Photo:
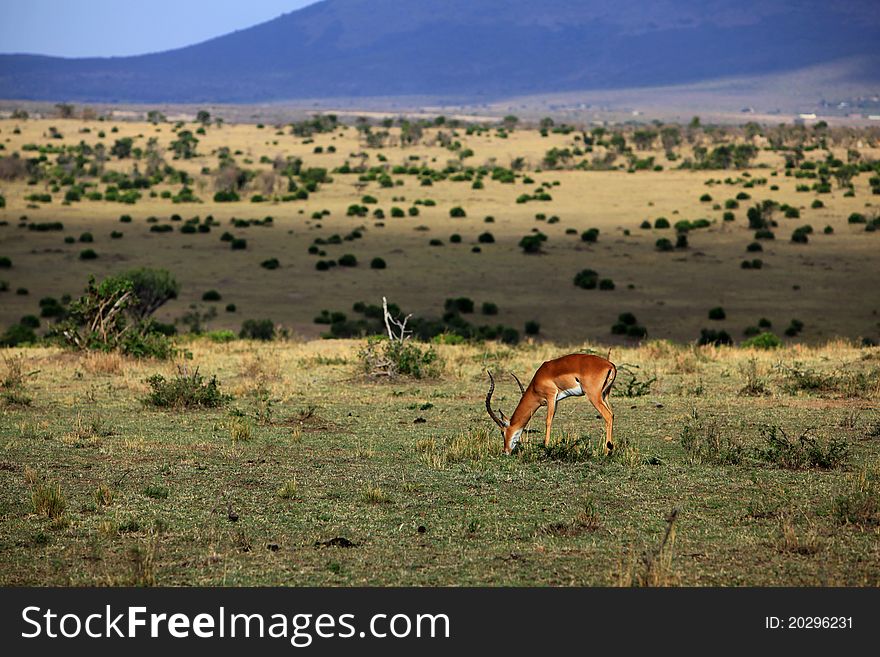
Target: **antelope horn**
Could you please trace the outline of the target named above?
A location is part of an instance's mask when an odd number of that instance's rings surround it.
[[[491,400],[495,387],[495,382],[491,372],[486,370],[490,380],[490,384],[487,396],[486,397],[486,408],[488,413],[491,418],[498,426],[503,428],[504,426],[502,422],[491,408]]]
[[[510,373],[511,375],[515,380],[518,385],[521,392],[521,396],[525,394],[525,389],[523,385],[516,375],[516,374],[511,371]]]

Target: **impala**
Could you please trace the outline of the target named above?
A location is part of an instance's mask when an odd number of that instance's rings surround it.
[[[617,372],[615,365],[608,360],[599,356],[583,354],[571,354],[543,363],[537,370],[528,386],[524,388],[519,379],[511,372],[521,391],[521,398],[513,414],[509,419],[499,410],[500,417],[491,409],[491,401],[495,386],[494,376],[487,371],[490,381],[486,402],[487,413],[501,429],[504,443],[503,454],[510,454],[517,444],[522,433],[532,417],[541,406],[547,406],[545,446],[549,445],[552,423],[557,403],[565,398],[573,396],[586,396],[603,418],[606,426],[605,454],[613,450],[612,428],[613,424],[613,412],[606,398],[614,382]]]

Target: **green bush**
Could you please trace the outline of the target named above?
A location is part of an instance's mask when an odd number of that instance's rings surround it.
[[[484,232],[478,236],[478,243],[494,243],[495,239],[492,233],[488,232]]]
[[[368,338],[367,344],[358,354],[363,370],[367,375],[375,375],[380,374],[392,377],[400,375],[420,378],[437,376],[442,368],[442,362],[439,356],[432,347],[423,348],[417,343],[411,340],[400,341],[377,337]]]
[[[538,335],[540,332],[540,324],[536,321],[532,320],[525,323],[524,332],[527,335]]]
[[[674,246],[672,242],[667,238],[661,238],[656,241],[655,246],[657,250],[662,252],[666,252],[674,250]]]
[[[357,261],[356,257],[352,254],[344,254],[339,258],[338,263],[340,266],[347,267],[353,267],[357,266]]]
[[[387,265],[386,264],[385,260],[379,257],[377,257],[372,259],[370,265],[371,269],[385,269]]]
[[[598,285],[598,273],[591,269],[584,269],[574,276],[574,285],[583,289],[595,289]]]
[[[449,216],[453,218],[459,218],[466,217],[466,212],[460,205],[455,207],[451,208],[449,212]]]
[[[769,350],[778,348],[782,346],[782,342],[781,339],[771,332],[765,331],[749,339],[742,342],[741,346],[747,348],[751,348]]]
[[[585,242],[589,242],[593,243],[597,242],[600,230],[596,228],[591,228],[581,233],[581,240]]]
[[[231,400],[231,396],[221,393],[219,389],[219,383],[214,375],[207,381],[199,373],[198,368],[190,374],[185,368],[179,368],[178,372],[173,379],[167,380],[161,375],[154,375],[146,380],[151,390],[145,401],[149,405],[161,408],[213,408],[221,406]]]
[[[12,261],[9,257],[3,256],[1,257],[0,258],[0,268],[4,269],[8,269],[12,267]]]
[[[542,243],[548,239],[543,233],[535,233],[535,234],[524,236],[517,245],[524,250],[522,251],[527,254],[535,254],[540,252]]]
[[[701,329],[701,334],[698,340],[698,345],[712,345],[717,346],[732,345],[733,341],[729,334],[724,330],[719,331],[712,329]]]
[[[661,217],[656,219],[654,225],[654,229],[666,229],[670,228],[670,222],[665,217]]]
[[[242,238],[235,238],[230,241],[231,250],[243,250],[247,248],[247,243],[246,239]]]
[[[248,319],[243,322],[239,335],[240,338],[267,341],[273,340],[275,336],[275,326],[273,321],[269,319],[256,320],[252,319]]]
[[[849,455],[849,448],[845,440],[834,438],[824,443],[820,441],[807,430],[795,438],[791,438],[777,425],[762,426],[761,435],[763,445],[755,448],[755,456],[759,459],[782,468],[795,470],[810,469],[833,469],[845,465]]]
[[[445,310],[467,314],[474,313],[475,303],[470,298],[464,297],[460,297],[458,298],[450,298],[445,300],[444,307]]]
[[[87,249],[80,252],[79,257],[80,260],[92,260],[97,259],[98,255],[93,249]]]
[[[202,296],[202,301],[212,302],[216,302],[222,300],[222,295],[217,291],[212,289],[205,292]]]
[[[482,305],[482,314],[484,315],[493,316],[498,314],[498,308],[497,304],[490,302],[484,302]]]
[[[268,270],[274,270],[280,268],[280,261],[276,258],[271,258],[261,262],[261,267]]]
[[[8,327],[0,337],[0,346],[5,347],[16,347],[25,344],[30,344],[37,341],[37,336],[32,328],[19,324],[15,324]]]
[[[709,310],[708,315],[709,319],[714,320],[724,320],[726,317],[726,313],[722,307],[715,307]]]

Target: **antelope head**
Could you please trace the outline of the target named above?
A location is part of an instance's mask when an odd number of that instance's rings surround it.
[[[499,427],[502,433],[503,445],[503,454],[510,454],[518,442],[523,429],[522,427],[512,428],[510,419],[508,419],[502,411],[494,412],[491,406],[491,401],[495,386],[495,381],[492,373],[487,370],[490,382],[488,392],[486,398],[486,408],[490,417]],[[517,376],[513,375],[519,386],[522,394],[526,393],[523,387]]]

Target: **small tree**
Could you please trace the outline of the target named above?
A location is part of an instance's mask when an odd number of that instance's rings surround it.
[[[183,130],[178,132],[178,138],[170,143],[170,147],[178,158],[186,159],[190,159],[196,155],[196,148],[199,142],[190,130]]]
[[[130,157],[131,155],[133,143],[133,139],[129,137],[127,137],[116,140],[111,150],[111,155],[115,156],[120,159],[124,159]]]
[[[73,118],[75,109],[74,105],[67,103],[58,103],[54,106],[58,111],[60,118]]]
[[[196,116],[196,121],[204,126],[210,125],[211,121],[211,113],[205,110],[199,110]]]

